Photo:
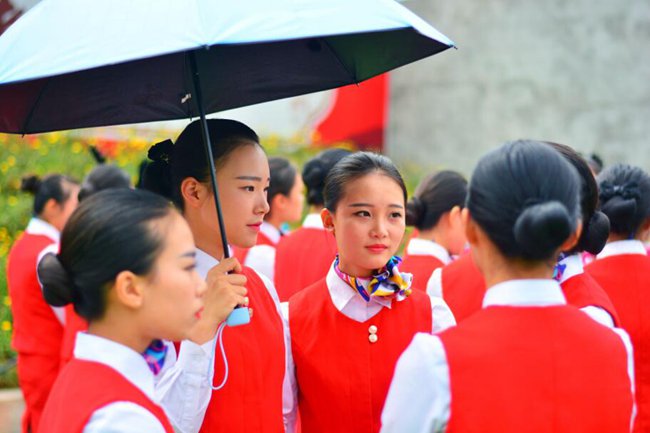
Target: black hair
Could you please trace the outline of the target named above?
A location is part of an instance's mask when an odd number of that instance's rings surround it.
[[[467,205],[472,218],[484,231],[506,257],[519,258],[530,261],[551,259],[557,250],[576,228],[579,212],[580,183],[575,169],[556,151],[547,145],[532,140],[520,140],[505,144],[482,157],[474,171],[470,182]]]
[[[604,167],[604,163],[602,159],[599,155],[595,153],[591,153],[586,159],[586,161],[591,170],[597,175],[602,171]]]
[[[146,166],[142,181],[143,187],[171,199],[178,208],[183,209],[183,199],[180,189],[182,181],[190,176],[201,182],[209,182],[209,167],[204,148],[200,120],[196,120],[188,125],[173,144],[170,139],[156,144],[149,149],[148,156],[153,162]],[[224,165],[229,155],[236,149],[244,145],[255,145],[261,148],[257,134],[250,128],[241,122],[225,119],[207,119],[208,127],[216,169]]]
[[[38,273],[45,299],[52,306],[63,306],[73,302],[75,311],[82,317],[90,321],[103,317],[106,307],[106,292],[119,273],[126,270],[142,276],[150,273],[157,257],[164,246],[163,236],[152,223],[167,216],[174,211],[167,200],[155,194],[143,190],[121,189],[109,189],[97,193],[83,201],[75,211],[63,230],[58,254],[48,254],[39,262]]]
[[[605,214],[597,210],[598,202],[598,186],[590,168],[586,160],[577,152],[569,146],[562,144],[550,142],[545,142],[561,154],[576,170],[579,176],[581,188],[580,195],[581,199],[580,204],[582,219],[582,233],[576,245],[566,253],[571,254],[584,251],[594,255],[598,254],[606,244],[609,234],[610,227],[609,220]]]
[[[21,190],[34,195],[33,212],[34,216],[39,216],[43,211],[46,204],[50,199],[54,199],[59,205],[63,205],[70,197],[71,190],[63,184],[71,184],[76,185],[79,183],[71,178],[60,174],[50,174],[41,178],[36,175],[29,175],[22,178],[21,185]]]
[[[286,158],[278,157],[272,157],[268,159],[270,171],[270,183],[267,195],[267,201],[270,205],[274,197],[280,194],[285,196],[289,195],[296,182],[297,172],[296,168]],[[272,208],[265,217],[268,218],[272,212]]]
[[[123,170],[113,165],[102,164],[97,166],[87,175],[82,183],[78,196],[78,200],[81,201],[93,194],[104,189],[115,188],[130,188],[131,182],[128,174]]]
[[[335,213],[338,204],[344,194],[346,185],[351,182],[365,175],[378,172],[389,177],[399,185],[403,193],[404,203],[406,203],[407,195],[407,191],[402,176],[394,164],[388,157],[378,154],[370,152],[356,152],[345,157],[338,162],[328,173],[323,191],[324,199],[324,207]]]
[[[640,168],[624,164],[618,164],[604,169],[597,177],[600,190],[600,208],[609,218],[612,232],[618,234],[634,238],[640,226],[650,214],[650,176]]]
[[[344,149],[337,148],[326,150],[320,153],[306,163],[303,169],[302,175],[303,181],[307,190],[307,194],[306,199],[308,204],[312,206],[323,206],[325,201],[323,195],[323,190],[325,186],[325,180],[330,170],[343,158],[351,154],[351,152]]]
[[[463,207],[466,201],[467,195],[467,181],[461,174],[454,171],[443,171],[427,176],[419,185],[416,189],[415,194],[407,204],[406,211],[406,224],[415,227],[420,230],[427,230],[436,226],[441,216],[456,206]]]

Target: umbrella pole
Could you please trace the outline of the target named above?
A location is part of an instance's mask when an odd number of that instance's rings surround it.
[[[192,76],[194,87],[194,95],[199,113],[204,147],[209,166],[211,184],[214,196],[217,215],[223,250],[224,258],[230,257],[223,218],[216,177],[216,170],[205,112],[202,95],[199,74],[197,64],[195,51],[189,52]]]

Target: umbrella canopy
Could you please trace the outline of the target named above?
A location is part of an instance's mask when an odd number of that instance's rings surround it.
[[[236,2],[223,0],[160,0],[153,2],[126,0],[43,0],[8,29],[0,39],[0,132],[33,133],[87,127],[198,117],[200,113],[192,74],[200,73],[205,113],[209,113],[357,83],[387,71],[442,51],[454,45],[452,41],[393,0],[248,0]]]

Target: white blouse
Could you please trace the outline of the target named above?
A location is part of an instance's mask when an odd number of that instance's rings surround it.
[[[276,249],[275,246],[267,245],[255,245],[248,250],[244,264],[245,265],[252,268],[261,274],[267,277],[270,281],[274,281],[274,273]],[[264,221],[259,230],[265,235],[276,245],[280,240],[282,233],[270,223]]]

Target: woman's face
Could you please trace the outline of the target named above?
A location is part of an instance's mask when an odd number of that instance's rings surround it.
[[[300,174],[296,172],[296,177],[292,188],[286,198],[286,213],[283,219],[286,222],[295,222],[301,220],[304,201],[304,184]]]
[[[362,277],[370,276],[374,270],[382,268],[397,251],[405,231],[405,213],[403,192],[397,182],[382,173],[375,172],[356,179],[344,187],[343,195],[333,213],[324,208],[322,215],[325,227],[332,228],[337,242],[341,270],[353,276]]]
[[[248,248],[254,246],[265,214],[270,210],[267,201],[267,192],[270,180],[270,174],[267,156],[259,146],[252,144],[240,146],[228,155],[226,161],[217,169],[217,180],[221,205],[228,243],[243,248]],[[214,194],[210,194],[201,209],[202,223],[210,228],[210,237],[220,244],[221,240],[215,207]]]
[[[46,206],[43,217],[44,219],[58,230],[62,231],[68,220],[78,205],[78,201],[79,185],[65,181],[64,180],[62,186],[68,197],[63,203],[56,203],[55,199],[50,199],[52,203],[52,206]]]
[[[142,323],[146,330],[146,337],[153,339],[163,339],[178,341],[186,338],[190,330],[198,320],[198,316],[203,306],[202,296],[205,290],[205,283],[196,271],[195,248],[192,234],[187,223],[178,213],[172,211],[170,215],[154,223],[155,230],[164,238],[164,246],[156,260],[152,271],[145,284],[142,306]]]

